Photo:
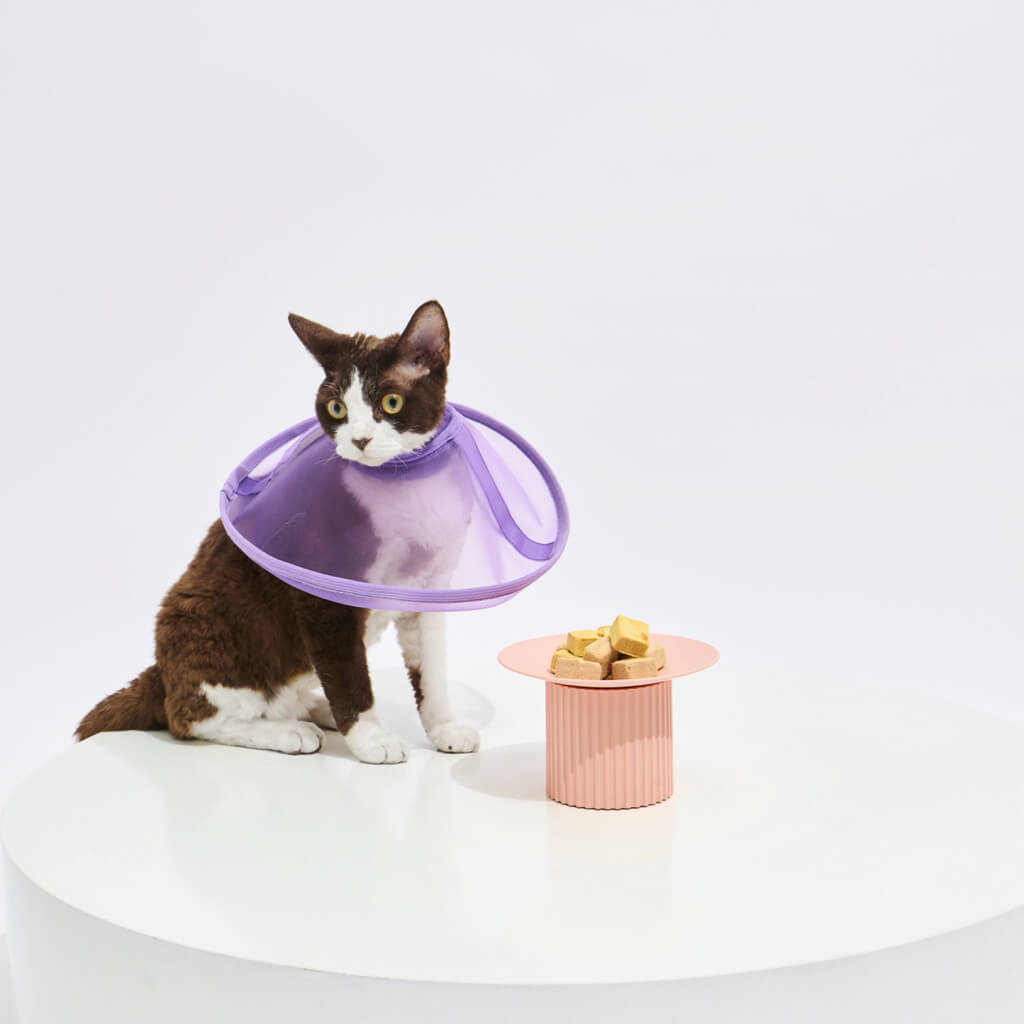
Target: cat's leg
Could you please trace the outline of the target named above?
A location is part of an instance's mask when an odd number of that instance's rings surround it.
[[[334,721],[353,754],[362,761],[370,763],[398,763],[406,760],[406,749],[401,739],[385,731],[377,719],[367,663],[364,635],[368,614],[366,610],[345,606],[314,597],[295,590],[293,596],[299,627],[307,652],[320,681]]]
[[[442,613],[404,613],[395,620],[400,644],[424,729],[438,751],[457,753],[470,752],[479,749],[479,733],[473,726],[457,721],[449,703],[446,669],[445,621]]]
[[[303,717],[312,722],[322,729],[336,731],[337,727],[329,703],[323,695],[314,695],[311,700]]]
[[[165,686],[168,692],[165,701],[169,728],[173,736],[183,739],[200,739],[223,744],[278,751],[289,754],[312,753],[320,749],[323,739],[322,731],[311,722],[282,718],[271,720],[266,717],[268,710],[273,704],[262,691],[250,687],[227,685],[198,678],[172,678],[169,686],[165,675]]]
[[[310,671],[294,676],[289,679],[270,703],[265,717],[272,719],[295,719],[311,722],[322,729],[331,730],[337,729],[330,706],[322,692],[320,681],[315,672]]]

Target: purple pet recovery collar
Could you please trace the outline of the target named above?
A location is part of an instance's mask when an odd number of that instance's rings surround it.
[[[341,458],[315,418],[297,424],[259,446],[231,473],[220,494],[221,519],[229,536],[249,558],[286,583],[321,598],[359,607],[413,611],[453,611],[489,607],[507,600],[545,573],[559,559],[568,537],[569,521],[564,495],[550,468],[536,451],[513,430],[480,412],[449,402],[439,430],[422,448],[372,468]]]

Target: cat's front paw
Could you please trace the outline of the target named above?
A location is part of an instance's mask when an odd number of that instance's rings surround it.
[[[480,739],[477,729],[472,726],[454,721],[442,722],[430,730],[428,735],[438,751],[449,753],[463,753],[476,751],[479,747]]]
[[[407,760],[407,753],[403,742],[399,737],[378,729],[371,733],[356,736],[348,735],[346,739],[353,754],[362,762],[375,764],[387,764],[400,763]]]

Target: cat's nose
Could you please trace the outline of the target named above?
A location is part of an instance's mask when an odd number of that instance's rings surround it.
[[[352,442],[359,450],[364,451],[371,439],[372,438],[368,437],[366,438],[352,438]]]

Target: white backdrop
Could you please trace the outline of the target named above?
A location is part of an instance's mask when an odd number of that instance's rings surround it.
[[[10,3],[3,17],[2,283],[4,464],[0,801],[31,768],[66,745],[80,714],[151,662],[153,613],[213,518],[223,477],[258,441],[310,413],[318,370],[286,325],[291,310],[348,331],[393,332],[430,296],[445,304],[454,333],[450,396],[497,415],[534,441],[561,477],[573,516],[573,537],[558,568],[510,604],[453,621],[452,659],[488,661],[510,639],[602,621],[620,610],[716,644],[731,663],[920,687],[1021,717],[1022,509],[1022,148],[1024,15],[1015,3],[541,4],[127,3]]]

